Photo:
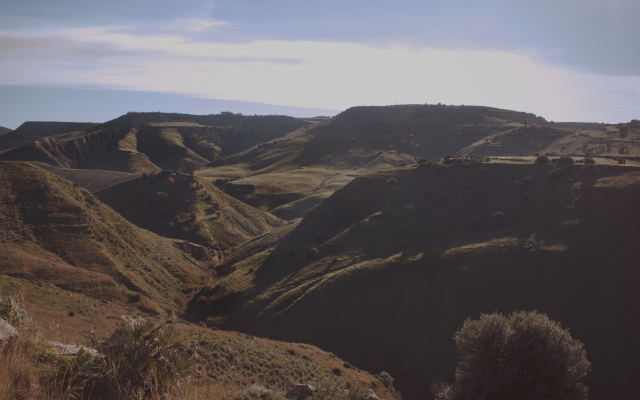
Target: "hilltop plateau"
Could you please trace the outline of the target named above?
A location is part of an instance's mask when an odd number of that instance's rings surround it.
[[[219,277],[193,298],[186,311],[189,318],[209,325],[284,340],[314,344],[330,351],[358,367],[371,371],[384,369],[396,378],[397,386],[407,398],[417,398],[425,382],[437,377],[451,381],[457,357],[452,336],[466,318],[495,311],[538,310],[570,327],[572,335],[583,342],[594,368],[587,380],[592,399],[633,399],[640,388],[635,377],[640,372],[635,362],[640,354],[634,335],[640,328],[634,311],[639,305],[637,261],[640,257],[640,211],[640,171],[635,167],[609,164],[607,159],[596,159],[596,168],[586,166],[581,158],[535,164],[532,158],[485,162],[482,158],[450,157],[439,163],[426,163],[380,171],[358,177],[311,210],[274,248],[251,241],[237,250],[235,257],[217,268]]]
[[[0,159],[8,161],[36,161],[63,168],[80,168],[126,172],[156,172],[162,169],[189,172],[205,165],[219,157],[236,153],[258,144],[310,126],[315,122],[284,116],[263,116],[217,115],[199,116],[184,114],[158,113],[130,113],[105,123],[90,126],[81,130],[58,132],[51,131],[50,123],[42,123],[44,128],[40,130],[31,127],[35,133],[23,137],[30,137],[30,143],[10,150],[0,155]],[[21,128],[8,135],[17,136]],[[25,123],[26,129],[35,123]]]

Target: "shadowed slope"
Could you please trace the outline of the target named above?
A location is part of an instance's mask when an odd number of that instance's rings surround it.
[[[0,162],[0,215],[2,227],[0,249],[0,273],[53,284],[68,290],[78,291],[96,298],[120,302],[136,298],[136,307],[152,313],[170,312],[178,307],[172,300],[179,288],[202,284],[207,278],[196,265],[196,261],[179,250],[176,243],[134,226],[101,202],[86,190],[39,168],[25,163]]]
[[[465,318],[495,311],[538,310],[570,327],[572,335],[584,342],[594,369],[587,382],[593,399],[616,398],[632,399],[640,388],[634,378],[639,372],[634,360],[640,357],[640,347],[632,337],[640,328],[635,314],[640,307],[640,296],[637,291],[640,230],[640,172],[635,168],[600,166],[600,176],[583,176],[580,165],[566,166],[569,180],[547,181],[546,176],[552,165],[471,164],[441,168],[408,167],[359,177],[314,208],[273,251],[258,252],[231,265],[224,265],[219,272],[227,275],[207,287],[190,305],[190,316],[217,325],[289,341],[304,341],[326,348],[355,365],[373,371],[384,368],[395,377],[399,389],[411,400],[421,393],[425,382],[437,377],[451,380],[457,357],[452,337]],[[500,211],[506,218],[492,216]]]
[[[109,205],[134,224],[163,236],[186,240],[216,249],[218,259],[224,258],[224,252],[237,245],[284,223],[269,213],[260,211],[227,195],[206,180],[189,175],[152,175],[146,180],[138,178],[104,189],[96,194],[99,199]]]

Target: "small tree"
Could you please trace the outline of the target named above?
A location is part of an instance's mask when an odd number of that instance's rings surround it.
[[[437,400],[487,399],[498,400],[510,400],[514,399],[527,400],[555,400],[587,400],[588,388],[582,383],[590,368],[583,345],[580,341],[571,337],[568,331],[542,313],[534,312],[514,312],[508,318],[498,313],[482,314],[479,320],[467,319],[454,338],[461,356],[460,367],[456,370],[455,383],[438,394]]]

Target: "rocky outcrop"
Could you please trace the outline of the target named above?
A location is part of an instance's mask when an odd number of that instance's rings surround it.
[[[313,386],[308,384],[298,384],[288,391],[285,396],[287,399],[298,400],[304,399],[312,395],[317,389]]]
[[[100,356],[100,353],[94,349],[83,346],[75,345],[69,345],[51,341],[49,343],[53,348],[57,355],[77,355],[80,351],[84,351],[90,353],[94,357]]]
[[[0,318],[0,347],[4,346],[4,345],[18,336],[18,331],[12,326],[4,320],[5,319]]]

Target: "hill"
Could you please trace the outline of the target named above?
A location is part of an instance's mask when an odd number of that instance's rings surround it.
[[[49,136],[53,136],[70,132],[81,131],[97,124],[89,123],[59,122],[51,122],[29,121],[24,123],[14,130],[6,132],[0,136],[0,151],[18,147],[38,139]]]
[[[90,297],[124,304],[129,303],[142,311],[158,314],[177,312],[181,305],[174,301],[180,290],[190,291],[206,282],[209,278],[198,266],[199,261],[193,258],[190,253],[205,261],[211,257],[207,250],[196,245],[164,238],[134,226],[83,188],[28,163],[0,162],[0,222],[3,228],[0,232],[0,274],[22,278],[35,282],[49,283],[69,291],[83,293]]]
[[[262,144],[245,152],[219,159],[200,170],[196,174],[225,184],[221,188],[225,192],[254,206],[285,219],[299,218],[339,188],[361,174],[379,170],[414,164],[421,158],[441,158],[448,154],[457,154],[469,146],[507,132],[516,132],[528,122],[529,129],[556,132],[560,136],[571,131],[550,127],[544,119],[533,114],[485,107],[429,105],[403,105],[380,107],[353,107],[302,134]],[[530,146],[527,152],[518,147],[515,154],[534,153],[534,148]]]
[[[55,167],[44,163],[36,162],[29,162],[32,164],[79,185],[93,193],[110,186],[129,180],[137,178],[141,175],[138,174],[100,170],[78,169],[71,169]]]
[[[256,209],[224,193],[212,184],[203,179],[191,175],[151,174],[145,179],[141,177],[111,186],[96,193],[97,197],[131,222],[142,228],[147,229],[162,236],[184,240],[199,244],[215,250],[217,261],[225,258],[225,253],[229,254],[231,248],[284,223],[270,214]]]
[[[126,172],[156,172],[162,169],[189,172],[201,167],[221,156],[228,155],[244,150],[262,142],[283,136],[293,131],[310,126],[313,122],[282,116],[261,116],[221,115],[199,116],[184,114],[152,113],[130,113],[113,120],[78,131],[49,135],[0,155],[0,159],[10,161],[36,161],[63,168],[80,168]]]
[[[0,135],[3,135],[11,132],[14,130],[4,127],[0,126]]]
[[[640,235],[640,173],[637,168],[600,164],[597,176],[583,175],[581,165],[534,164],[530,161],[480,163],[478,159],[456,159],[427,167],[412,166],[381,171],[359,177],[321,202],[273,248],[258,248],[218,267],[219,277],[190,301],[187,314],[192,320],[280,340],[311,343],[333,352],[359,368],[374,371],[384,368],[396,378],[397,386],[409,400],[423,393],[424,382],[437,377],[452,381],[457,356],[452,336],[466,318],[495,311],[538,310],[570,327],[572,336],[584,342],[593,370],[587,380],[592,399],[633,399],[640,388],[636,379],[640,347],[634,337],[640,326],[634,312],[640,305],[637,267]],[[567,175],[555,171],[548,180],[549,171],[562,167]]]

